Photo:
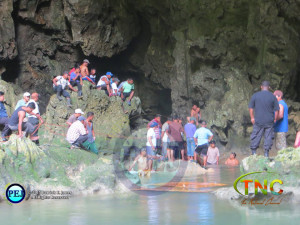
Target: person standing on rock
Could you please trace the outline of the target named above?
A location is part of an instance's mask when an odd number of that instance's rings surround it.
[[[200,119],[199,117],[200,108],[199,108],[195,105],[194,104],[191,110],[191,117],[195,118],[196,120],[196,126],[198,126],[201,116],[200,116]],[[200,114],[201,115],[201,112]]]
[[[24,136],[23,135],[22,131],[25,131],[25,136],[29,136],[28,135],[33,133],[35,129],[35,128],[31,123],[27,122],[23,122],[24,118],[26,117],[26,113],[31,114],[32,114],[32,112],[35,108],[35,104],[32,102],[25,106],[21,106],[13,112],[13,113],[6,126],[7,129],[3,129],[6,131],[2,132],[2,137],[3,141],[7,141],[7,138],[6,138],[11,132],[12,131],[17,131],[18,129],[18,135],[20,138]]]
[[[174,116],[173,121],[169,123],[169,137],[170,141],[171,157],[173,162],[175,158],[175,156],[179,155],[179,152],[183,150],[181,149],[184,149],[184,145],[181,133],[185,132],[184,131],[182,127],[179,123],[176,117],[178,116]]]
[[[16,105],[15,110],[19,108],[21,106],[26,106],[30,99],[30,94],[29,92],[25,92],[23,95],[23,99],[19,100]]]
[[[75,92],[77,92],[77,90],[73,88],[73,87],[68,80],[68,78],[69,76],[67,71],[66,70],[62,76],[58,76],[53,79],[53,88],[57,95],[58,100],[61,101],[62,99],[61,95],[63,95],[67,100],[67,106],[71,107],[72,105],[71,106],[70,94],[65,90],[67,86],[72,90]]]
[[[171,123],[172,119],[173,118],[169,117],[166,122],[162,125],[162,154],[164,159],[167,158],[168,158],[169,161],[171,161],[171,151],[169,147],[170,142],[169,135],[169,124]]]
[[[249,105],[249,112],[252,124],[253,124],[253,129],[252,133],[250,137],[251,142],[250,144],[250,148],[252,152],[252,155],[256,155],[256,151],[259,146],[262,137],[264,134],[264,153],[265,157],[269,157],[269,152],[272,147],[273,143],[274,135],[274,124],[278,115],[279,105],[277,100],[275,96],[269,91],[270,85],[268,81],[263,81],[261,85],[261,91],[257,92],[251,98]]]
[[[84,59],[83,62],[84,63],[80,66],[81,74],[82,78],[85,78],[89,76],[89,73],[88,66],[90,63],[88,59]]]
[[[70,126],[69,127],[75,122],[77,121],[80,116],[84,115],[84,112],[80,109],[76,109],[74,114],[70,116],[66,123]]]
[[[87,115],[86,122],[86,126],[88,133],[88,138],[87,140],[83,145],[86,149],[98,155],[98,150],[95,142],[96,138],[94,130],[93,123],[94,113],[92,112],[88,112]]]
[[[160,114],[156,114],[154,119],[148,123],[148,126],[147,124],[148,130],[151,126],[151,124],[156,123],[159,125],[154,129],[155,133],[156,141],[156,148],[157,152],[160,152],[161,148],[161,130],[162,126],[161,121],[161,116]]]
[[[100,90],[105,90],[107,95],[111,96],[110,80],[113,75],[111,72],[107,72],[106,75],[101,76],[97,84],[97,89]]]
[[[83,143],[88,140],[87,130],[86,129],[84,125],[86,118],[82,116],[80,116],[77,121],[72,124],[69,128],[67,132],[67,136],[66,139],[71,145],[71,149],[80,148],[84,148]]]
[[[278,90],[277,89],[274,93],[274,95],[278,101],[279,105],[279,110],[278,115],[276,119],[277,120],[274,126],[275,136],[275,145],[278,151],[279,150],[284,149],[287,147],[286,142],[286,134],[288,131],[288,107],[284,100],[282,99],[283,95],[282,91]]]
[[[131,99],[133,98],[134,92],[134,83],[132,78],[128,78],[126,82],[124,82],[121,88],[121,97],[124,102],[128,97],[129,97],[127,101],[127,102],[130,107],[131,103]]]
[[[37,103],[39,99],[39,94],[37,93],[32,93],[31,98],[28,103],[27,105],[28,107],[28,104],[33,103],[35,104],[35,109],[31,112],[34,114],[29,114],[28,117],[28,122],[32,124],[32,125],[35,129],[33,134],[31,136],[31,140],[37,145],[39,145],[39,138],[38,134],[39,122],[40,121],[42,125],[44,122],[40,115],[39,107]]]
[[[78,98],[82,98],[82,88],[83,84],[82,77],[80,73],[80,67],[76,67],[74,72],[71,73],[70,78],[70,83],[73,87],[76,86],[78,87]]]
[[[0,125],[3,125],[4,127],[3,131],[1,131],[6,133],[5,129],[9,129],[8,126],[6,126],[8,122],[9,118],[7,114],[6,108],[4,104],[5,104],[5,99],[4,92],[0,91]]]
[[[187,155],[189,160],[192,161],[194,159],[196,162],[196,154],[194,153],[195,147],[194,135],[197,129],[195,123],[196,123],[196,119],[194,117],[190,117],[189,122],[184,126],[185,136],[186,134],[187,151]]]
[[[152,164],[152,160],[156,158],[155,156],[156,154],[156,137],[155,130],[159,125],[158,123],[154,122],[150,125],[150,126],[147,132],[147,140],[146,147],[147,155],[149,159],[151,162],[149,162],[149,169],[152,170]]]
[[[213,139],[210,143],[210,145],[207,152],[207,164],[210,165],[218,165],[219,163],[219,159],[220,155],[219,150],[215,145],[216,143]]]
[[[194,140],[197,147],[195,150],[199,157],[202,155],[203,157],[203,166],[206,167],[207,161],[207,154],[209,143],[213,138],[213,134],[210,130],[206,128],[207,126],[207,125],[206,121],[202,121],[201,126],[201,127],[197,129],[194,135]]]

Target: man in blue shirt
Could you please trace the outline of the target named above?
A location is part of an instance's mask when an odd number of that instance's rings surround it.
[[[288,107],[284,100],[282,99],[283,95],[282,91],[278,90],[277,89],[274,93],[274,95],[277,99],[279,104],[279,110],[278,115],[276,119],[277,120],[274,126],[275,136],[275,145],[278,151],[279,150],[284,149],[287,147],[286,144],[286,134],[288,131]]]
[[[82,87],[83,83],[81,74],[80,73],[80,67],[76,67],[75,70],[75,72],[72,72],[70,75],[70,83],[73,87],[76,86],[78,87],[78,98],[82,98]]]
[[[184,127],[184,129],[186,137],[187,147],[187,152],[188,158],[191,162],[194,159],[196,162],[196,154],[194,154],[195,146],[194,135],[197,129],[195,123],[196,123],[196,119],[193,117],[191,117],[189,121]]]
[[[16,106],[15,109],[15,110],[19,108],[21,106],[26,106],[30,99],[30,94],[29,92],[25,92],[23,95],[23,99],[22,99],[18,101]]]
[[[9,130],[8,129],[8,127],[4,125],[7,125],[9,119],[7,113],[4,103],[5,101],[4,92],[0,91],[0,125],[3,125],[4,126],[4,130],[2,130],[6,132],[5,129]],[[4,141],[6,140],[4,136],[4,138],[3,142]]]
[[[207,154],[209,143],[213,138],[213,134],[210,130],[206,128],[207,124],[206,121],[202,121],[201,126],[199,129],[197,129],[194,135],[194,140],[197,147],[195,150],[195,151],[199,156],[202,155],[203,157],[203,162],[204,160],[203,166],[206,167],[207,161]]]

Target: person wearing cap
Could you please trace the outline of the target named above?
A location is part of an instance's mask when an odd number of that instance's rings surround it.
[[[236,158],[236,153],[234,152],[232,152],[229,157],[225,162],[225,165],[231,166],[235,166],[239,165],[239,162]]]
[[[8,128],[3,130],[6,130],[2,132],[2,137],[3,141],[7,141],[7,136],[9,136],[11,132],[11,131],[15,131],[18,130],[18,136],[20,137],[24,136],[23,135],[22,131],[25,131],[25,136],[29,136],[28,135],[33,133],[35,129],[35,128],[31,123],[27,122],[23,122],[24,118],[26,117],[26,113],[31,114],[32,112],[35,108],[35,104],[32,102],[25,106],[21,106],[13,112],[13,113],[6,126]]]
[[[149,127],[150,129],[152,123],[156,123],[159,125],[153,130],[155,131],[156,139],[156,150],[160,151],[161,149],[161,130],[162,126],[161,121],[161,116],[160,114],[156,114],[154,119],[149,122],[147,126],[149,130]]]
[[[39,141],[38,130],[39,121],[40,121],[42,125],[44,122],[41,116],[40,115],[39,107],[37,103],[39,99],[39,94],[37,93],[32,93],[31,98],[28,103],[27,105],[31,103],[33,103],[35,104],[35,108],[32,112],[32,113],[27,115],[28,117],[28,122],[32,124],[32,125],[35,129],[35,131],[31,136],[31,140],[38,145],[39,145]]]
[[[84,124],[85,124],[86,117],[80,116],[77,121],[72,124],[69,128],[67,132],[66,139],[71,145],[71,149],[78,148],[83,148],[83,143],[88,140],[87,130],[86,129]]]
[[[189,121],[184,127],[184,132],[186,136],[187,148],[187,155],[189,160],[192,161],[194,159],[196,162],[196,154],[194,153],[195,147],[194,135],[197,129],[195,124],[196,122],[196,118],[192,117],[190,117]]]
[[[76,109],[74,114],[70,116],[66,123],[70,126],[69,127],[75,122],[77,121],[80,116],[84,115],[84,112],[80,109]]]
[[[210,145],[207,152],[207,165],[218,165],[219,163],[219,159],[220,155],[219,150],[215,145],[216,144],[214,140],[213,140],[209,143]]]
[[[279,110],[274,127],[275,135],[275,145],[278,151],[279,150],[284,149],[287,147],[286,142],[286,134],[288,131],[288,107],[286,103],[282,98],[283,98],[283,94],[282,91],[278,90],[277,89],[274,93],[274,95],[278,101],[279,105]]]
[[[69,77],[69,75],[67,71],[66,70],[62,76],[58,76],[53,79],[53,89],[56,93],[58,98],[60,102],[62,99],[61,95],[63,95],[67,100],[67,106],[71,107],[72,105],[71,106],[70,94],[65,90],[67,86],[72,90],[75,92],[77,92],[77,90],[73,88],[73,87],[70,83],[68,79]]]
[[[94,114],[93,112],[88,112],[87,115],[86,122],[86,126],[88,133],[88,137],[87,141],[83,143],[83,145],[87,150],[92,152],[98,155],[98,150],[95,142],[96,138],[94,130],[93,122]]]
[[[118,96],[118,83],[121,81],[117,78],[113,78],[113,83],[111,84],[112,92],[112,96]]]
[[[74,72],[71,73],[70,78],[70,83],[73,87],[76,86],[78,87],[78,98],[82,98],[82,87],[83,83],[81,74],[80,73],[81,70],[80,67],[76,67]]]
[[[206,129],[207,125],[206,121],[202,121],[201,123],[201,127],[197,129],[194,135],[194,139],[196,147],[195,151],[198,155],[199,156],[203,156],[203,166],[206,167],[207,161],[207,154],[209,143],[213,138],[213,134],[207,127]]]
[[[85,78],[89,76],[89,73],[88,66],[90,63],[88,59],[84,59],[82,65],[80,66],[81,74],[82,78]]]
[[[19,100],[16,105],[15,110],[19,108],[21,106],[26,106],[30,99],[30,94],[29,92],[25,92],[23,95],[23,99]]]
[[[127,98],[128,98],[127,102],[130,107],[131,103],[131,99],[133,98],[134,92],[134,85],[133,80],[132,78],[128,78],[126,82],[124,82],[121,88],[121,97],[124,102]]]
[[[274,124],[278,116],[279,106],[278,102],[275,96],[269,91],[270,85],[268,81],[263,81],[261,85],[261,91],[257,92],[252,96],[248,106],[251,122],[253,125],[253,129],[252,133],[250,137],[250,148],[252,152],[252,155],[256,155],[256,151],[259,146],[262,136],[264,136],[264,156],[269,158],[269,152],[272,148],[274,136]]]
[[[110,80],[113,75],[111,72],[107,72],[106,75],[101,76],[100,79],[97,84],[97,89],[100,90],[105,90],[107,94],[107,95],[111,95]]]
[[[155,157],[156,153],[156,139],[155,128],[157,128],[159,124],[155,122],[151,124],[150,127],[147,132],[147,140],[146,147],[148,158],[152,161]],[[152,163],[150,163],[150,168],[148,169],[152,170]]]
[[[172,118],[170,117],[168,117],[166,122],[162,125],[162,135],[161,133],[162,141],[162,155],[165,160],[166,157],[170,161],[172,160],[171,155],[171,153],[169,147],[170,142],[169,135],[169,125],[172,120]]]

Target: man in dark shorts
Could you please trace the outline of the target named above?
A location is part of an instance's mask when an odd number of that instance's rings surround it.
[[[269,91],[270,85],[268,81],[263,81],[261,87],[261,91],[254,94],[251,98],[249,105],[249,111],[251,119],[253,126],[253,130],[250,139],[251,144],[250,145],[252,155],[256,155],[256,151],[259,146],[262,137],[264,134],[264,156],[269,158],[269,152],[272,147],[273,143],[274,135],[274,124],[278,115],[279,107],[278,101],[274,95]]]
[[[173,162],[174,160],[174,154],[176,157],[183,148],[184,150],[182,135],[180,134],[184,132],[183,128],[178,122],[176,118],[173,118],[173,122],[172,120],[169,124],[169,134],[170,144],[169,148],[171,149],[171,158]]]
[[[203,157],[203,162],[204,160],[203,166],[206,167],[207,161],[207,154],[209,143],[213,138],[213,134],[210,130],[206,128],[207,124],[206,121],[202,121],[201,126],[201,127],[197,129],[194,135],[194,139],[196,147],[195,151],[198,155],[198,156],[202,155]]]

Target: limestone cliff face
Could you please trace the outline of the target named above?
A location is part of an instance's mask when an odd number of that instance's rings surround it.
[[[171,110],[183,117],[187,115],[192,104],[200,105],[204,117],[224,145],[231,146],[236,136],[247,137],[252,129],[247,110],[247,104],[252,93],[257,91],[262,80],[270,80],[273,89],[281,89],[285,93],[285,97],[293,101],[300,100],[300,94],[296,86],[300,83],[298,76],[299,70],[300,29],[299,22],[300,4],[298,0],[274,0],[258,1],[236,0],[217,1],[205,0],[200,1],[190,0],[159,1],[153,0],[138,1],[132,0],[18,0],[13,3],[9,0],[0,0],[1,15],[0,30],[0,72],[3,78],[9,81],[15,81],[23,89],[35,89],[42,93],[46,102],[49,100],[51,91],[51,77],[60,74],[64,70],[71,68],[74,63],[86,57],[92,60],[102,73],[109,68],[122,76],[122,74],[133,76],[138,82],[138,93],[147,112],[159,111],[164,114],[169,114]]]

